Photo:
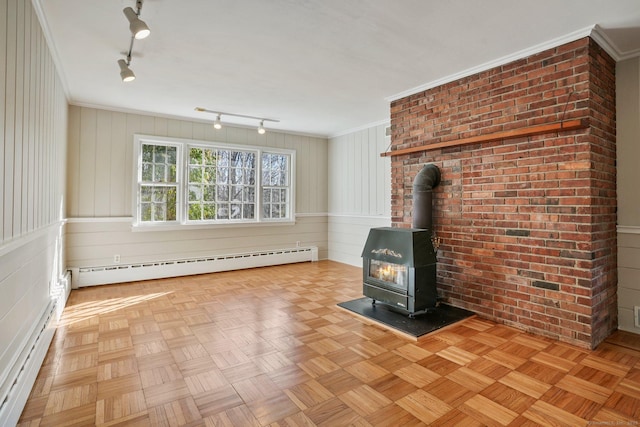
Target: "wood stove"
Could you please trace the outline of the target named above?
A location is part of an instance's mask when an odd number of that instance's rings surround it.
[[[377,301],[388,304],[406,312],[412,317],[415,313],[425,311],[436,306],[437,299],[436,278],[436,256],[431,237],[431,230],[391,228],[384,227],[371,229],[362,253],[363,261],[363,292],[365,296],[372,298],[374,304]]]
[[[432,189],[440,183],[440,172],[437,166],[427,163],[417,175],[413,184],[413,217],[411,229],[393,228],[387,227],[371,229],[362,253],[363,263],[363,292],[366,297],[372,298],[373,302],[379,301],[405,311],[412,317],[416,313],[437,307],[436,272],[436,251],[433,246],[432,219]]]

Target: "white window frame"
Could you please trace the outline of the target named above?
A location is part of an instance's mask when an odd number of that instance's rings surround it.
[[[194,228],[234,227],[276,225],[290,225],[295,223],[295,174],[296,170],[295,161],[296,154],[294,150],[263,146],[255,146],[178,138],[161,137],[148,135],[134,134],[133,159],[132,224],[133,231],[168,230],[180,230]],[[188,195],[189,151],[191,147],[200,148],[215,148],[242,151],[251,151],[256,153],[255,202],[255,218],[248,220],[244,219],[206,220],[188,220]],[[177,146],[177,196],[176,221],[159,221],[155,222],[141,221],[141,206],[142,144]],[[263,217],[262,202],[263,193],[262,178],[262,153],[282,154],[288,156],[288,183],[289,200],[286,218],[280,218],[272,219]]]

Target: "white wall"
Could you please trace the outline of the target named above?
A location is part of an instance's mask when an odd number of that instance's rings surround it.
[[[31,3],[23,0],[0,0],[0,116],[0,377],[0,424],[20,413],[20,390],[28,392],[42,359],[30,352],[38,335],[55,306],[58,282],[63,268],[63,224],[62,219],[65,186],[64,181],[66,138],[67,105],[65,95],[37,17]],[[45,339],[38,342],[37,347],[45,352],[49,343]],[[28,369],[20,373],[23,362]],[[4,402],[8,392],[11,398]]]
[[[299,241],[301,246],[318,246],[320,259],[327,258],[327,139],[272,131],[260,136],[254,129],[226,126],[216,131],[211,124],[146,115],[117,112],[71,105],[69,113],[69,138],[67,184],[68,195],[67,263],[68,267],[90,267],[114,264],[114,255],[120,255],[123,264],[147,261],[156,261],[294,247]],[[278,147],[296,150],[296,224],[277,226],[223,227],[196,230],[131,232],[133,173],[133,138],[135,133],[142,134],[258,146]]]
[[[389,157],[380,157],[380,153],[387,151],[391,139],[385,136],[385,129],[389,124],[380,124],[361,130],[331,138],[329,144],[329,259],[356,266],[362,266],[361,252],[370,228],[390,225],[391,166]]]
[[[640,306],[640,194],[638,190],[640,179],[640,124],[640,57],[618,62],[616,69],[617,103],[617,146],[618,246],[618,299],[619,329],[640,333],[640,329],[634,325],[634,306]]]

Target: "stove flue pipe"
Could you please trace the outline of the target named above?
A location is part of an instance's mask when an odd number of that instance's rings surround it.
[[[426,164],[416,176],[413,183],[413,203],[412,228],[421,229],[432,229],[432,191],[440,182],[441,173],[438,167],[433,164]]]

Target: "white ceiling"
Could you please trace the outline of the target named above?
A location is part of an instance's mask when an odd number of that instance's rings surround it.
[[[389,120],[389,100],[555,45],[585,36],[597,25],[596,37],[617,60],[640,54],[640,1],[632,0],[288,0],[144,0],[141,17],[151,28],[151,36],[134,44],[131,67],[138,78],[133,83],[121,83],[117,62],[128,49],[131,35],[122,8],[135,6],[135,0],[34,0],[50,44],[71,104],[141,112],[200,120],[214,120],[214,115],[195,111],[194,107],[281,120],[266,126],[286,131],[329,136]],[[223,121],[252,126],[257,122],[223,117]]]

